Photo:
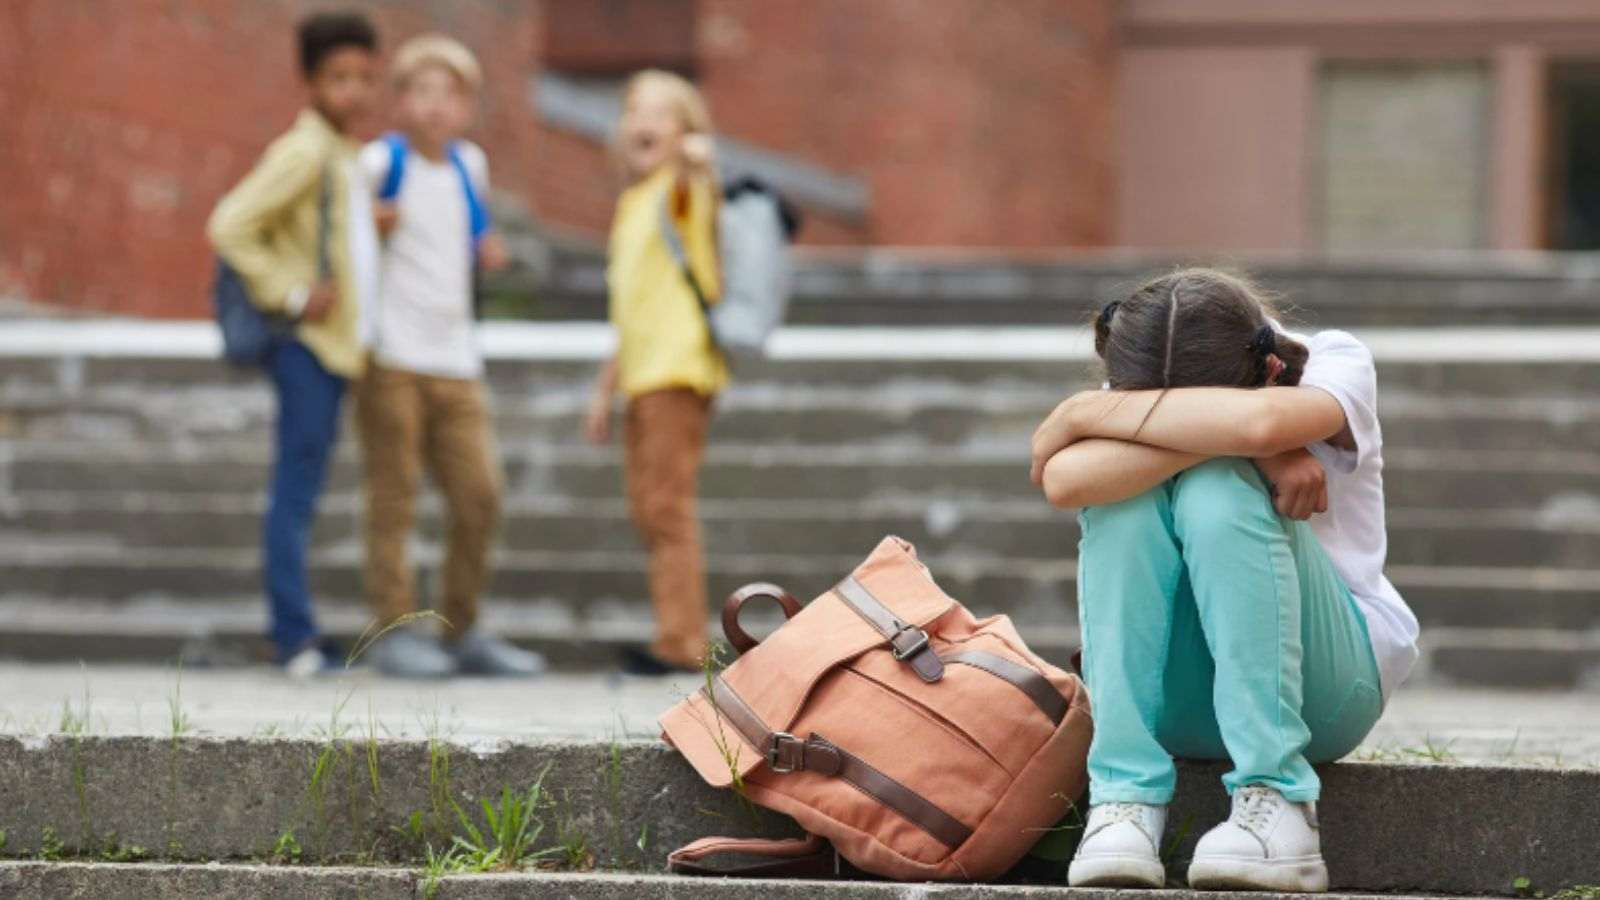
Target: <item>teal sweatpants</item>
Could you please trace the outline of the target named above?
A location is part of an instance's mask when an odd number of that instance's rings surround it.
[[[1233,769],[1223,779],[1229,793],[1245,784],[1268,784],[1294,802],[1317,800],[1321,783],[1310,763],[1337,760],[1357,747],[1382,714],[1380,683],[1363,616],[1308,524],[1279,516],[1257,469],[1248,460],[1225,458],[1205,462],[1134,498],[1081,511],[1079,587],[1084,670],[1096,722],[1089,760],[1091,802],[1168,803],[1177,780],[1173,758],[1232,761]]]

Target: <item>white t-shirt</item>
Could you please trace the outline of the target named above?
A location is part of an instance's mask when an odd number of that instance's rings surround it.
[[[1373,358],[1367,347],[1346,331],[1329,330],[1301,339],[1311,352],[1299,384],[1325,391],[1340,403],[1357,448],[1352,452],[1322,441],[1308,448],[1327,470],[1328,512],[1312,516],[1310,525],[1365,616],[1386,699],[1405,680],[1417,659],[1419,627],[1416,617],[1384,574],[1387,544],[1382,474],[1382,435],[1377,415],[1376,374]]]
[[[469,210],[459,173],[449,159],[431,160],[413,148],[407,155],[397,198],[398,222],[383,246],[375,347],[378,362],[388,367],[443,377],[478,378],[483,370],[474,321],[472,289],[473,263]],[[359,155],[372,193],[377,191],[388,173],[392,152],[382,140],[369,143]],[[465,140],[458,147],[480,198],[488,197],[488,167],[483,151]]]

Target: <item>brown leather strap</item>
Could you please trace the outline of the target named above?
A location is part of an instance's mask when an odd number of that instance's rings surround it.
[[[702,838],[672,852],[668,857],[668,870],[679,874],[756,877],[831,878],[840,875],[843,867],[837,853],[828,842],[818,836],[808,834],[804,838],[776,840],[712,837]],[[707,857],[725,853],[764,858],[764,862],[727,866],[714,866],[701,862]]]
[[[958,847],[970,837],[971,830],[937,806],[854,755],[814,733],[805,739],[783,732],[773,732],[719,675],[702,691],[722,716],[753,746],[763,753],[770,770],[781,774],[796,771],[806,771],[843,779],[950,847]]]
[[[722,613],[722,622],[724,634],[737,653],[744,653],[756,646],[758,641],[747,634],[739,623],[738,618],[744,604],[753,599],[766,598],[777,602],[783,610],[786,620],[792,618],[800,612],[801,604],[795,597],[777,585],[766,583],[754,583],[741,588],[733,593],[726,599]]]
[[[843,602],[875,628],[887,640],[897,660],[908,663],[925,682],[932,683],[940,680],[944,673],[943,664],[931,647],[927,633],[920,628],[902,621],[854,577],[847,577],[833,588]]]
[[[701,689],[701,693],[706,696],[719,716],[726,719],[751,747],[755,748],[758,753],[765,753],[772,734],[771,730],[720,675],[711,680],[707,686]]]
[[[979,668],[1016,686],[1051,720],[1052,724],[1059,726],[1067,713],[1070,703],[1043,675],[1028,667],[1014,662],[998,655],[979,650],[966,650],[942,657],[944,664],[962,664]]]

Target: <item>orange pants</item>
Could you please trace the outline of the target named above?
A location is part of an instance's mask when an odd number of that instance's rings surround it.
[[[629,399],[625,424],[625,472],[630,513],[649,554],[649,587],[657,628],[650,650],[659,658],[675,664],[698,667],[706,651],[708,608],[702,538],[696,508],[698,470],[703,457],[711,400],[686,387],[651,391]]]
[[[457,637],[475,624],[479,595],[487,575],[489,555],[500,512],[501,473],[482,384],[476,380],[436,377],[371,365],[357,388],[359,427],[363,455],[366,502],[365,592],[381,627],[416,610],[411,569],[405,549],[414,524],[414,508],[424,465],[444,495],[448,509],[447,549],[442,576],[442,602],[437,611],[446,619],[446,636]]]

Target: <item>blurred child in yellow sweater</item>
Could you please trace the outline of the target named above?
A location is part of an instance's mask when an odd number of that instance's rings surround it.
[[[616,353],[599,374],[586,423],[586,434],[597,445],[609,440],[613,396],[619,389],[626,399],[624,434],[626,483],[630,512],[649,553],[649,587],[656,620],[655,637],[648,649],[630,649],[624,656],[624,669],[635,674],[656,675],[699,668],[706,649],[707,600],[703,546],[696,510],[697,482],[713,398],[728,383],[728,366],[713,342],[701,303],[669,248],[662,229],[664,215],[672,217],[694,276],[709,303],[719,295],[715,226],[718,192],[714,173],[710,116],[704,99],[688,81],[671,73],[648,69],[629,80],[614,150],[627,184],[618,201],[610,235],[608,264],[609,316],[618,336]]]

